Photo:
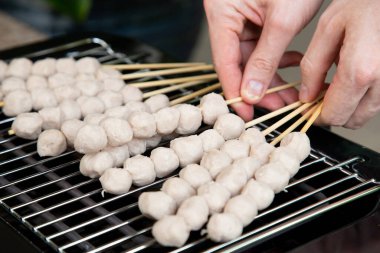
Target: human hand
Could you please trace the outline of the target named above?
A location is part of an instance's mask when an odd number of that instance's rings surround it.
[[[253,104],[259,102],[269,85],[279,83],[279,76],[274,77],[277,69],[280,65],[284,67],[297,65],[302,57],[299,53],[292,52],[284,53],[288,45],[293,38],[310,20],[320,7],[322,0],[305,1],[301,0],[203,0],[209,25],[209,31],[214,63],[227,100],[241,95],[245,103],[233,104],[235,110],[244,120],[250,120],[253,116]],[[295,97],[295,90],[289,90],[267,96],[261,101],[261,105],[269,109],[274,109],[287,103]]]
[[[366,0],[356,1],[334,0],[320,18],[316,31],[301,63],[302,79],[302,84],[300,92],[300,99],[305,102],[313,100],[319,93],[324,85],[326,74],[333,63],[337,61],[337,68],[332,81],[326,92],[322,111],[320,116],[319,123],[345,127],[355,129],[360,127],[377,113],[380,109],[380,17],[379,13],[380,1]]]

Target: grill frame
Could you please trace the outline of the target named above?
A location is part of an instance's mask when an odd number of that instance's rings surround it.
[[[379,173],[380,155],[366,148],[353,143],[337,136],[321,128],[313,127],[309,133],[314,149],[321,150],[326,154],[318,153],[324,156],[331,162],[335,160],[344,161],[355,156],[363,157],[367,161],[355,164],[347,173],[358,172],[360,178],[367,179],[373,178],[379,181],[380,178]],[[59,38],[36,44],[16,49],[0,52],[0,58],[12,58],[16,56],[40,57],[42,55],[30,52],[36,52],[41,48],[47,49],[53,46],[65,44],[66,46],[77,41],[90,41],[94,39],[102,44],[101,37],[111,45],[111,49],[104,45],[109,50],[115,49],[116,52],[133,52],[129,59],[136,60],[143,59],[144,62],[161,62],[165,61],[165,56],[149,46],[127,39],[106,35],[89,35],[76,37],[72,36]],[[54,250],[50,247],[46,247],[46,243],[40,237],[36,237],[35,228],[29,230],[20,224],[20,220],[10,214],[1,207],[1,217],[12,223],[13,227],[34,244],[40,249],[47,251]],[[255,242],[250,239],[247,247],[261,247],[274,236],[278,237],[283,233],[289,233],[306,224],[300,221],[299,223],[288,228],[284,228],[281,232],[274,235],[265,235],[265,237]],[[350,200],[350,204],[354,202],[364,206],[363,199],[369,197],[372,201],[373,205],[367,207],[365,213],[360,216],[362,217],[369,214],[375,209],[378,202],[379,184],[377,188],[366,196],[355,200]],[[229,248],[236,251],[240,251],[246,249],[245,243],[239,242],[236,248]],[[318,215],[308,219],[307,223],[319,219]],[[333,212],[338,211],[338,207],[326,212]],[[281,247],[285,247],[285,242]],[[214,248],[216,251],[220,248]],[[228,247],[225,243],[223,246]]]

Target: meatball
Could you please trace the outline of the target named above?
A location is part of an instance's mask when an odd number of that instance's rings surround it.
[[[140,102],[143,100],[143,94],[141,90],[139,88],[127,85],[121,89],[121,92],[123,99],[124,104],[126,104],[131,101],[135,101]]]
[[[48,83],[46,78],[41,76],[31,75],[33,76],[29,76],[26,82],[26,89],[30,91],[35,90],[33,89],[44,88],[48,88]]]
[[[202,112],[203,120],[204,123],[210,125],[214,125],[215,122],[220,115],[227,114],[229,111],[228,107],[224,99],[221,95],[214,93],[209,93],[201,98],[200,103],[200,107]]]
[[[82,117],[80,105],[75,101],[73,100],[65,100],[60,103],[59,107],[61,111],[62,122],[70,119],[79,119]]]
[[[269,160],[269,156],[271,152],[275,150],[275,147],[272,145],[268,143],[265,142],[255,147],[251,146],[250,155],[255,157],[260,161],[262,165],[267,163]]]
[[[280,146],[285,147],[286,147],[293,150],[296,154],[300,162],[301,162],[306,159],[309,155],[311,151],[310,141],[306,133],[297,132],[294,132],[290,133],[282,139]]]
[[[18,115],[15,119],[12,124],[12,129],[15,133],[18,136],[25,139],[33,140],[37,139],[41,131],[42,126],[43,122],[41,116],[37,113],[34,112],[30,113],[22,113]]]
[[[255,177],[257,181],[267,184],[275,193],[278,193],[285,189],[285,188],[288,184],[290,176],[288,171],[283,167],[281,163],[277,162],[273,162],[265,165],[258,169],[255,174]]]
[[[119,92],[125,85],[124,81],[120,79],[113,78],[103,79],[103,85],[102,85],[104,90],[108,90],[116,92]]]
[[[130,188],[132,183],[132,180],[131,176],[128,171],[118,168],[108,168],[110,169],[106,169],[99,179],[100,182],[104,191],[108,193],[115,194],[123,194],[128,192]]]
[[[294,151],[286,147],[279,147],[270,153],[270,162],[280,162],[285,169],[287,170],[290,175],[290,177],[293,177],[298,171],[300,167],[300,163],[296,154]]]
[[[190,233],[190,229],[182,216],[168,215],[154,224],[152,230],[153,237],[156,239],[159,244],[168,247],[180,247],[184,245],[189,237]]]
[[[139,197],[138,202],[138,206],[141,213],[147,217],[152,219],[159,220],[168,215],[171,215],[175,213],[177,207],[174,199],[167,194],[161,191],[154,192],[143,192]]]
[[[193,133],[197,131],[201,125],[202,123],[202,116],[201,111],[198,107],[188,104],[181,104],[176,107],[179,111],[180,113],[180,117],[178,126],[176,130],[177,134],[184,134],[182,135]]]
[[[31,96],[33,104],[33,108],[36,110],[40,110],[44,108],[51,107],[55,107],[58,105],[58,101],[54,93],[51,89],[47,88],[38,88],[31,91]]]
[[[194,189],[197,189],[202,185],[212,181],[212,178],[210,174],[207,169],[197,164],[189,164],[184,168],[180,171],[179,176],[181,178],[188,182]]]
[[[76,63],[74,59],[72,58],[61,58],[56,60],[56,72],[57,72],[74,76],[77,72]]]
[[[109,146],[120,146],[125,144],[130,141],[133,137],[133,133],[131,128],[128,122],[125,120],[117,118],[107,118],[103,120],[102,119],[101,126],[104,130],[107,136]]]
[[[188,182],[182,179],[177,177],[173,177],[166,180],[161,189],[162,191],[166,193],[173,198],[176,202],[177,206],[180,206],[182,202],[192,196],[196,193],[194,189]]]
[[[250,147],[248,143],[235,139],[231,140],[229,140],[224,143],[221,147],[220,150],[226,153],[234,160],[240,159],[241,158],[248,157],[250,149]]]
[[[107,137],[106,133],[102,127],[95,125],[84,125],[78,132],[74,142],[74,146],[76,151],[83,154],[93,153],[98,152],[103,149],[107,146]]]
[[[166,95],[162,94],[158,94],[151,97],[144,101],[144,102],[149,108],[152,113],[154,113],[160,110],[169,106],[169,99]]]
[[[62,121],[61,111],[59,107],[47,107],[42,109],[38,112],[42,119],[43,120],[42,127],[44,130],[51,129],[60,129]]]
[[[100,125],[101,121],[105,119],[106,117],[106,115],[98,113],[90,113],[92,114],[88,114],[84,117],[84,121],[86,124],[95,125]]]
[[[137,186],[144,186],[154,182],[154,181],[156,177],[156,173],[154,169],[154,165],[150,158],[145,156],[140,155],[136,155],[136,156],[126,159],[124,163],[124,169],[126,169],[131,174],[132,178],[133,184]]]
[[[254,180],[255,179],[250,179],[247,183],[242,190],[242,194],[245,195],[249,196],[256,205],[258,210],[262,210],[268,207],[272,202],[274,198],[274,192],[269,186],[264,183],[259,182]]]
[[[65,100],[76,100],[81,94],[80,90],[74,86],[72,85],[65,85],[67,86],[62,86],[58,87],[53,90],[56,97],[59,102],[61,102]]]
[[[86,95],[84,96],[89,96],[91,97],[96,95],[102,90],[102,86],[100,82],[96,80],[80,80],[76,82],[75,86],[80,90],[81,94]]]
[[[222,169],[228,166],[232,163],[232,159],[229,156],[229,155],[224,152],[219,150],[214,149],[205,153],[202,158],[200,164],[202,166],[208,170],[212,178],[216,178],[216,176],[220,173]]]
[[[75,85],[75,81],[76,81],[73,76],[62,73],[57,73],[49,77],[48,78],[48,84],[51,89],[58,88],[56,87],[71,85]]]
[[[199,134],[199,136],[202,140],[203,146],[203,148],[205,152],[209,151],[213,149],[218,149],[223,145],[225,141],[224,139],[216,130],[212,129],[209,129]]]
[[[26,89],[26,85],[24,80],[18,77],[9,77],[4,80],[3,81],[0,87],[3,94],[6,95],[13,91],[18,90],[24,90]]]
[[[252,178],[257,169],[259,169],[261,165],[261,161],[259,160],[255,157],[246,157],[234,161],[232,165],[232,166],[236,168],[243,169],[245,172],[247,176],[247,178]]]
[[[64,135],[61,131],[54,129],[50,129],[44,131],[39,135],[37,143],[37,151],[39,155],[39,156],[43,157],[48,156],[57,156],[61,154],[66,150],[67,146],[66,139]]]
[[[98,80],[115,79],[122,79],[122,76],[120,72],[119,71],[109,67],[101,66],[97,71],[96,76]]]
[[[7,63],[2,60],[0,60],[0,81],[2,81],[5,77],[7,74],[8,67]]]
[[[85,176],[92,178],[100,177],[107,169],[115,167],[114,166],[114,161],[112,157],[108,152],[103,151],[93,154],[88,154],[82,157],[81,161],[80,162],[80,172]]]
[[[155,135],[156,135],[156,124],[154,116],[152,114],[145,112],[132,112],[128,118],[128,121],[133,131],[133,136],[137,138],[149,138]]]
[[[208,236],[212,241],[217,242],[226,242],[234,239],[238,237],[242,234],[243,229],[243,225],[241,221],[233,214],[229,213],[218,213],[212,215],[207,225],[207,232]]]
[[[146,150],[146,141],[143,139],[133,138],[132,140],[127,143],[129,149],[130,155],[130,156],[134,156],[139,154],[143,154]]]
[[[127,120],[130,114],[130,113],[129,109],[125,106],[119,106],[111,108],[110,108],[106,110],[105,115],[108,117],[112,117],[119,118]]]
[[[158,146],[161,141],[162,137],[161,136],[156,134],[155,136],[148,138],[145,139],[146,143],[146,145],[147,149],[152,148],[154,148]]]
[[[215,181],[225,187],[231,194],[231,196],[233,196],[237,195],[247,182],[248,178],[244,170],[240,168],[237,168],[233,166],[226,166],[218,175]]]
[[[193,135],[191,136],[183,137],[175,139],[170,142],[170,148],[174,150],[177,155],[179,159],[180,165],[182,167],[184,167],[189,164],[193,163],[197,163],[201,160],[203,153],[202,141],[201,140],[199,136]]]
[[[216,182],[210,182],[200,186],[197,190],[197,194],[204,197],[208,205],[211,214],[221,212],[223,209],[226,203],[231,196],[230,192],[223,186],[220,184]]]
[[[115,147],[110,147],[110,146],[105,148],[104,151],[108,152],[112,157],[114,161],[114,165],[115,167],[119,167],[123,166],[125,160],[129,158],[129,150],[128,145],[121,145],[123,146]]]
[[[227,113],[227,114],[220,115],[217,119],[214,125],[214,129],[226,140],[236,139],[237,138],[243,133],[245,126],[244,122],[240,117],[236,115],[231,113]]]
[[[8,75],[11,76],[19,77],[23,79],[25,79],[30,75],[33,63],[32,62],[32,61],[26,58],[15,58],[9,63],[8,70]]]
[[[154,168],[156,172],[158,178],[161,178],[166,176],[170,174],[179,167],[179,159],[177,155],[172,149],[164,147],[159,147],[153,150],[152,151],[150,157],[154,165]]]
[[[126,106],[130,112],[130,113],[135,112],[146,112],[150,113],[150,109],[149,108],[145,103],[138,101],[131,101],[127,103],[126,103],[125,107]]]
[[[167,107],[159,110],[154,114],[154,116],[156,123],[157,131],[159,134],[166,135],[173,133],[177,128],[179,123],[180,113],[178,109],[173,107]]]
[[[55,73],[56,69],[56,60],[53,58],[46,58],[44,59],[38,60],[33,64],[32,69],[32,73],[35,75],[43,76],[47,77],[52,75]]]
[[[103,90],[105,91],[101,91],[97,96],[102,100],[104,104],[106,109],[107,109],[119,106],[123,104],[123,99],[121,94],[108,90]]]
[[[32,106],[33,104],[31,95],[27,91],[23,90],[16,90],[14,91],[9,93],[4,99],[3,113],[7,116],[15,116],[21,113],[23,113],[28,112],[32,110]]]
[[[243,226],[244,227],[250,224],[254,219],[257,215],[258,211],[255,203],[252,203],[252,199],[247,195],[238,195],[228,200],[224,208],[224,213],[230,213],[232,214],[239,219]]]
[[[192,196],[182,202],[177,211],[177,216],[183,217],[190,228],[190,229],[196,231],[196,230],[200,230],[204,224],[208,221],[209,209],[206,201],[203,197],[199,196]]]
[[[79,73],[90,74],[95,74],[98,70],[100,68],[100,64],[98,60],[96,58],[90,57],[85,57],[76,61],[76,66],[77,70]]]
[[[81,114],[85,117],[88,115],[93,114],[100,114],[104,112],[105,108],[105,106],[102,100],[96,97],[89,97],[83,101],[80,105],[81,110]]]
[[[76,119],[71,119],[62,123],[61,128],[62,133],[64,134],[67,140],[67,144],[70,146],[74,146],[74,142],[78,132],[85,124],[83,121]]]
[[[249,144],[250,146],[255,148],[256,147],[266,142],[265,136],[263,134],[258,128],[254,127],[247,129],[240,135],[239,140],[243,141]]]

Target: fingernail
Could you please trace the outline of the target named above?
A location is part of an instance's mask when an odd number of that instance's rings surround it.
[[[250,81],[249,81],[247,86],[246,88],[246,92],[248,96],[255,100],[261,98],[263,90],[263,84],[253,80],[252,80]]]
[[[307,86],[302,84],[300,90],[300,99],[302,102],[306,102],[308,98],[308,90]]]

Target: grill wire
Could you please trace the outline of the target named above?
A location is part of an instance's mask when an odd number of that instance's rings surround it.
[[[9,212],[58,252],[89,252],[120,251],[140,252],[162,250],[172,250],[176,252],[205,250],[211,252],[224,249],[237,250],[312,218],[353,200],[380,190],[378,183],[371,179],[363,179],[351,169],[357,163],[364,162],[360,156],[343,161],[337,161],[320,151],[313,149],[310,155],[302,165],[300,171],[292,180],[285,191],[276,195],[274,203],[266,210],[262,211],[252,223],[244,229],[243,235],[232,241],[221,244],[213,243],[198,232],[192,232],[187,244],[179,249],[166,249],[159,246],[152,237],[150,232],[153,222],[140,214],[137,205],[138,196],[144,190],[158,190],[166,179],[162,179],[144,187],[134,188],[129,192],[118,196],[107,194],[103,197],[101,186],[97,179],[90,179],[81,175],[78,169],[81,156],[70,149],[58,157],[40,158],[36,152],[36,141],[28,141],[6,134],[13,120],[1,114],[0,119],[0,156],[0,202]],[[96,57],[100,62],[109,64],[128,63],[141,60],[142,55],[128,55],[114,51],[104,40],[93,38],[79,41],[25,55],[31,59],[52,56],[68,56],[76,58],[87,56]],[[265,129],[267,125],[261,124],[260,128]],[[181,94],[191,91],[182,90]],[[268,138],[277,136],[277,132]],[[172,93],[172,97],[178,96]]]

